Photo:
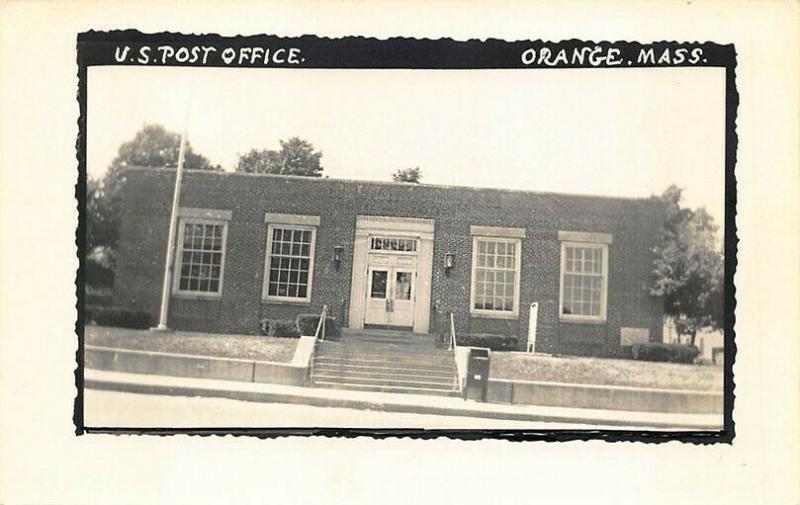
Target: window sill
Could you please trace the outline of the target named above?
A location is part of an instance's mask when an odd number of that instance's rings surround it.
[[[598,318],[579,317],[562,315],[559,319],[562,323],[586,324],[593,325],[603,325],[607,324],[607,320]]]
[[[198,293],[177,292],[173,292],[171,297],[178,299],[194,300],[217,301],[221,299],[222,297],[221,293],[208,294]]]
[[[279,298],[262,298],[262,303],[276,304],[281,305],[311,305],[311,299],[296,299],[298,300]]]
[[[470,311],[470,316],[477,318],[493,319],[514,320],[519,318],[518,313],[502,313],[482,312]]]

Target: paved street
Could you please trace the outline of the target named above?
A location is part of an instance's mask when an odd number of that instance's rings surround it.
[[[436,429],[603,429],[596,425],[540,423],[454,416],[412,414],[273,403],[260,403],[218,398],[150,395],[86,389],[84,400],[85,425],[91,427],[268,427],[430,428]]]

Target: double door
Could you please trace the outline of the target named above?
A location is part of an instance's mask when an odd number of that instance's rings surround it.
[[[414,311],[416,284],[416,269],[406,265],[392,265],[390,260],[387,264],[371,266],[368,268],[366,313],[365,318],[365,324],[401,327],[412,327],[414,322]]]

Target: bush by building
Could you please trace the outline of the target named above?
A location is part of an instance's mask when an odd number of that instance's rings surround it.
[[[514,335],[486,334],[476,334],[463,333],[457,334],[456,339],[457,345],[461,346],[478,347],[485,347],[495,351],[513,351],[517,350],[518,341],[518,337]]]
[[[148,312],[140,310],[134,310],[117,307],[110,307],[87,305],[85,308],[85,320],[103,326],[109,326],[136,329],[147,329],[152,327],[152,317]]]
[[[648,343],[637,343],[632,345],[632,355],[634,360],[680,363],[693,363],[699,352],[698,348],[692,345],[659,343],[653,342]]]
[[[261,320],[261,334],[267,336],[282,338],[299,338],[301,334],[297,326],[295,321],[291,320],[265,318]]]
[[[295,322],[297,327],[302,335],[311,336],[315,335],[320,319],[320,314],[303,313],[298,315]],[[325,320],[325,339],[334,341],[341,339],[341,331],[339,323],[335,317],[327,316]]]

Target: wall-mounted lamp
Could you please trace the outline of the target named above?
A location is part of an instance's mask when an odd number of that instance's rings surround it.
[[[342,260],[343,248],[344,250],[343,246],[334,246],[333,259],[335,263],[337,268],[338,268]]]
[[[454,254],[452,253],[445,253],[444,260],[444,268],[446,273],[450,273],[449,272],[454,266]]]

